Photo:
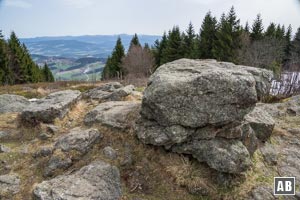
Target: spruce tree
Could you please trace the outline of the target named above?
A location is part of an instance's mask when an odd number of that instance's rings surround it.
[[[289,62],[291,57],[292,51],[292,41],[291,43],[292,35],[292,29],[291,25],[289,25],[287,31],[285,35],[285,42],[284,57],[284,61],[283,59],[284,65],[287,65]]]
[[[300,28],[298,28],[293,41],[292,44],[293,53],[299,57],[300,57]]]
[[[263,39],[263,29],[264,31],[263,23],[261,17],[261,16],[262,15],[258,14],[252,26],[252,30],[250,36],[253,42],[254,41],[255,41]]]
[[[211,12],[208,12],[205,17],[201,26],[200,32],[197,44],[197,52],[198,58],[206,59],[209,58],[215,58],[213,53],[213,49],[217,39],[217,22],[216,18],[211,15]]]
[[[217,38],[216,43],[213,50],[214,57],[219,60],[224,61],[232,62],[236,63],[238,58],[237,57],[237,51],[241,46],[241,41],[240,37],[242,32],[240,24],[240,20],[238,19],[237,18],[233,6],[226,17],[223,13],[220,22],[218,26]]]
[[[26,69],[27,71],[26,66],[24,66],[22,62],[25,60],[23,59],[24,53],[21,45],[19,40],[14,32],[12,32],[8,41],[8,43],[10,54],[10,66],[12,70],[13,74],[13,80],[15,84],[20,84],[25,83],[27,82],[26,77],[27,79]]]
[[[281,24],[278,24],[276,29],[275,36],[276,38],[280,40],[283,39],[284,39],[285,33],[285,29],[284,25],[282,26],[279,25]]]
[[[264,35],[266,36],[264,37],[275,38],[276,36],[276,25],[273,23],[271,23],[267,28]]]
[[[182,37],[184,38],[183,42],[183,46],[182,46],[184,53],[184,57],[187,58],[195,58],[196,51],[195,48],[195,40],[196,36],[194,28],[192,23],[190,22],[186,31],[186,35],[185,33]]]
[[[164,33],[161,40],[156,40],[152,49],[152,52],[154,56],[155,60],[155,68],[159,67],[160,65],[165,64],[162,61],[162,56],[163,56],[162,54],[165,49],[167,45],[167,39],[168,41],[167,36],[165,32]]]
[[[162,64],[165,63],[173,61],[181,58],[184,56],[182,50],[182,39],[179,27],[177,26],[175,26],[169,33],[167,38],[167,42],[166,47],[164,50],[163,48],[161,62]]]
[[[6,42],[4,39],[4,35],[3,37],[2,32],[0,29],[0,86],[1,84],[5,85],[13,83],[12,82],[12,75],[11,71],[9,67],[9,62],[8,47]]]
[[[133,45],[140,46],[141,46],[140,41],[139,43],[139,39],[136,33],[135,33],[130,43],[129,50],[130,52],[130,50]]]
[[[122,68],[121,67],[121,63],[122,59],[125,55],[125,50],[120,37],[118,37],[116,44],[113,51],[110,58],[109,56],[106,63],[106,64],[104,68],[104,74],[103,78],[113,78],[117,77],[118,78],[122,78],[123,72]]]
[[[247,21],[244,28],[244,32],[248,33],[249,35],[250,33],[250,29],[248,21]]]
[[[48,82],[54,82],[54,80],[55,80],[53,75],[47,64],[45,63],[42,69],[43,79],[43,81]]]

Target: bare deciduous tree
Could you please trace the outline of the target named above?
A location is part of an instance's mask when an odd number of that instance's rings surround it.
[[[274,38],[267,38],[260,40],[252,42],[251,41],[248,35],[246,33],[241,36],[242,38],[243,47],[241,49],[238,53],[240,63],[245,65],[264,68],[272,70],[278,75],[280,74],[280,64],[283,58],[284,54],[285,41]]]
[[[125,79],[140,78],[144,78],[150,76],[152,72],[155,61],[153,56],[151,52],[148,48],[144,48],[138,45],[133,45],[129,50],[126,56],[122,59],[122,63],[121,65],[125,72]]]

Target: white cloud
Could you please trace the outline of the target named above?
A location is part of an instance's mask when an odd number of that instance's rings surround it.
[[[32,7],[32,3],[31,5],[30,3],[23,0],[5,0],[4,2],[4,6],[12,7],[23,8],[28,9],[26,8],[30,8]]]
[[[66,5],[71,6],[78,8],[83,8],[91,6],[95,3],[94,2],[93,0],[63,0],[63,1]]]

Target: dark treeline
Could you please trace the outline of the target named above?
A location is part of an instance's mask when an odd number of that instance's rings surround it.
[[[30,55],[28,50],[25,45],[21,43],[14,32],[12,32],[9,39],[5,40],[0,29],[0,85],[17,84],[31,83],[44,82],[53,82],[54,78],[52,73],[46,63],[41,69],[33,60]]]
[[[272,70],[277,74],[283,69],[288,70],[300,70],[300,27],[294,37],[292,37],[292,30],[291,26],[286,27],[283,25],[272,23],[266,28],[264,28],[261,16],[258,14],[251,27],[247,22],[245,26],[241,25],[233,6],[227,14],[222,14],[221,18],[218,20],[209,12],[206,14],[198,34],[196,34],[193,25],[190,23],[186,31],[181,32],[178,26],[173,27],[173,29],[163,35],[161,40],[157,40],[152,50],[154,54],[156,67],[168,62],[181,58],[206,59],[216,59],[221,61],[234,62],[232,63],[265,68]]]
[[[209,12],[206,15],[201,26],[199,33],[196,32],[191,22],[186,30],[182,32],[178,26],[174,26],[168,33],[164,33],[161,39],[156,41],[150,50],[147,44],[143,47],[137,43],[138,39],[136,35],[132,39],[130,47],[126,54],[120,38],[118,40],[112,54],[108,59],[103,74],[103,78],[123,78],[129,75],[133,71],[135,72],[134,76],[140,72],[147,75],[163,64],[169,62],[182,58],[201,59],[216,59],[220,61],[231,62],[238,64],[251,66],[269,69],[274,71],[277,76],[283,70],[300,71],[300,27],[293,38],[292,34],[292,30],[291,26],[286,27],[283,25],[272,23],[265,28],[261,17],[259,14],[250,26],[248,22],[244,25],[241,25],[240,20],[237,16],[233,6],[227,14],[223,14],[219,20]]]

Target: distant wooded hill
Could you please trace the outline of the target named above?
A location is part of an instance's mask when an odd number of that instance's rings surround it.
[[[84,36],[71,36],[49,37],[23,38],[19,40],[26,45],[28,49],[31,54],[36,54],[46,56],[59,56],[71,58],[80,58],[90,56],[101,58],[106,58],[111,53],[113,49],[118,36],[120,36],[124,45],[125,49],[128,49],[131,40],[133,35],[122,34],[120,35],[106,35]],[[148,43],[150,46],[154,44],[155,40],[159,39],[162,36],[148,35],[139,35],[139,37],[141,44]]]

